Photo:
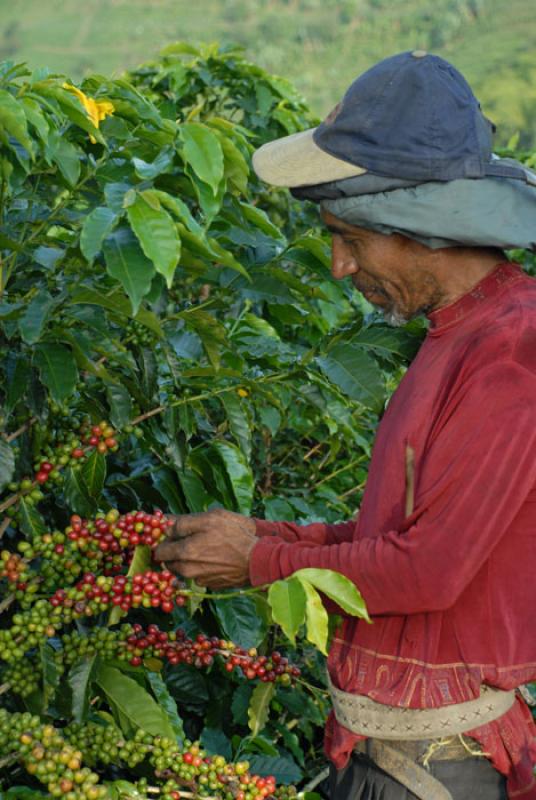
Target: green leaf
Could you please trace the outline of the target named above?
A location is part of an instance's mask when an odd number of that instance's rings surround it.
[[[113,228],[118,216],[113,210],[105,206],[94,208],[85,219],[80,234],[80,249],[87,260],[91,263],[102,248],[103,241]]]
[[[30,154],[33,158],[33,143],[28,132],[26,117],[23,109],[12,95],[6,90],[0,88],[0,127],[10,136],[14,137]]]
[[[185,161],[193,170],[200,180],[211,187],[214,196],[216,196],[224,174],[224,160],[223,153],[218,136],[206,126],[200,123],[183,123],[178,130],[183,143],[183,157]]]
[[[89,288],[85,288],[76,292],[69,298],[69,302],[74,305],[79,304],[85,304],[96,305],[106,309],[119,315],[133,318],[162,338],[163,332],[158,319],[154,313],[145,309],[140,309],[137,313],[133,313],[131,303],[124,297],[117,293],[108,295],[104,295],[96,290]]]
[[[153,263],[158,273],[162,274],[166,281],[168,288],[172,286],[174,273],[180,258],[181,244],[176,225],[167,211],[160,206],[157,195],[149,190],[137,194],[134,203],[128,206],[127,214],[131,227],[138,239],[144,253]],[[155,199],[159,206],[155,208]]]
[[[244,454],[245,458],[249,461],[251,457],[251,436],[250,423],[245,408],[244,400],[237,393],[236,389],[232,389],[231,391],[221,394],[220,399],[225,411],[231,432]]]
[[[305,580],[322,592],[339,605],[347,614],[365,619],[370,622],[364,599],[353,582],[345,576],[335,571],[327,569],[304,568],[294,573],[293,579]]]
[[[253,475],[244,455],[240,449],[231,443],[217,440],[212,443],[212,448],[219,456],[223,463],[230,480],[238,509],[241,513],[246,515],[250,513],[253,499],[254,487],[254,480]]]
[[[217,599],[210,602],[218,621],[226,637],[241,647],[248,649],[260,645],[267,633],[267,626],[259,615],[254,600],[247,596],[230,596],[229,599]]]
[[[152,180],[159,175],[167,171],[173,160],[173,154],[171,150],[167,149],[160,152],[151,164],[139,158],[135,157],[132,160],[136,172],[139,177],[145,180]]]
[[[229,137],[224,135],[220,137],[220,144],[222,148],[224,156],[225,176],[229,187],[234,187],[236,191],[242,194],[246,194],[248,189],[249,167],[246,160],[237,146],[233,143]]]
[[[220,755],[228,760],[232,760],[232,746],[230,740],[222,730],[218,728],[205,727],[202,732],[200,738],[201,744],[203,748],[210,755]]]
[[[248,710],[248,725],[253,737],[257,736],[265,727],[269,717],[270,703],[275,693],[275,685],[272,681],[271,683],[259,683],[255,688],[251,696],[250,703]]]
[[[24,110],[27,119],[31,126],[34,128],[42,142],[46,143],[49,135],[50,127],[38,103],[33,99],[26,97],[21,97],[19,101]]]
[[[149,292],[155,271],[153,264],[145,255],[141,249],[137,240],[128,229],[120,228],[103,242],[103,249],[108,273],[121,283],[131,301],[133,312],[137,313],[143,297]]]
[[[13,786],[6,791],[0,792],[0,800],[46,800],[47,796],[41,792],[25,786]]]
[[[65,179],[70,186],[75,186],[79,180],[81,168],[81,159],[82,153],[76,147],[57,131],[53,131],[49,136],[46,146],[46,154],[48,160],[54,162]]]
[[[234,692],[231,707],[232,714],[234,723],[241,725],[245,725],[247,722],[247,711],[249,706],[251,695],[253,691],[253,687],[249,685],[249,681],[241,684],[240,683]]]
[[[153,196],[157,197],[160,203],[172,213],[187,229],[193,233],[203,241],[204,241],[207,247],[205,233],[203,227],[196,221],[187,205],[178,197],[174,197],[163,191],[152,189]]]
[[[14,369],[7,368],[7,387],[4,405],[4,412],[9,415],[26,391],[31,374],[31,368],[29,363],[25,358],[23,354],[19,354],[16,358]]]
[[[185,511],[182,497],[178,489],[177,478],[174,472],[166,466],[152,473],[152,480],[155,487],[163,497],[170,511],[176,514],[181,514]]]
[[[9,484],[12,479],[15,467],[15,458],[13,449],[8,442],[1,438],[0,439],[0,492]]]
[[[33,506],[28,505],[27,501],[23,497],[19,502],[20,524],[22,531],[28,536],[32,538],[40,536],[46,531],[46,526],[41,516]]]
[[[381,371],[377,365],[363,349],[358,346],[341,342],[329,350],[326,356],[320,357],[316,360],[321,369],[334,384],[347,396],[377,411],[381,409],[384,398],[384,386]]]
[[[287,579],[274,582],[268,590],[268,601],[270,605],[274,622],[280,626],[287,637],[294,645],[296,635],[300,627],[305,621],[306,599],[304,588],[295,575]]]
[[[72,351],[67,347],[61,344],[47,343],[37,345],[35,352],[35,362],[41,375],[41,380],[48,389],[53,398],[57,403],[61,403],[72,395],[78,379],[78,372]]]
[[[51,645],[46,642],[42,642],[39,647],[39,657],[41,670],[43,677],[43,691],[42,696],[43,708],[47,709],[50,698],[58,688],[60,684],[61,673],[55,658],[55,652]]]
[[[71,350],[63,345],[56,343],[42,343],[37,346],[35,353],[35,362],[40,372],[42,381],[49,390],[53,399],[60,404],[72,395],[78,379],[78,371],[74,357]]]
[[[269,236],[286,245],[286,240],[283,232],[272,223],[266,213],[261,209],[247,203],[240,202],[239,205],[246,220]]]
[[[110,407],[110,420],[114,426],[120,429],[129,422],[132,415],[132,402],[130,394],[126,387],[121,384],[111,384],[107,386],[107,396]]]
[[[290,784],[297,783],[303,777],[303,773],[293,759],[289,757],[277,756],[277,757],[262,755],[253,755],[248,758],[250,766],[249,770],[251,774],[263,776],[273,775],[278,784]]]
[[[34,344],[39,340],[45,323],[52,309],[56,305],[54,300],[47,290],[42,289],[38,291],[29,304],[25,313],[18,321],[19,329],[23,340],[28,344]]]
[[[212,502],[214,502],[214,498],[209,495],[199,477],[192,470],[185,470],[182,472],[177,473],[178,480],[184,493],[189,511],[193,513],[206,511]]]
[[[415,355],[420,343],[419,338],[410,334],[404,329],[375,325],[362,329],[350,339],[350,343],[358,345],[390,360],[396,365],[403,359],[410,359]]]
[[[78,661],[72,666],[69,672],[67,680],[72,692],[72,711],[73,719],[77,722],[86,721],[89,710],[89,705],[91,685],[94,679],[97,667],[97,656],[94,654]]]
[[[181,315],[189,327],[192,327],[201,339],[208,357],[215,368],[218,369],[220,365],[222,348],[227,344],[225,327],[210,313],[202,310],[194,309],[182,313]]]
[[[146,690],[141,687],[135,680],[123,674],[120,670],[102,663],[97,670],[96,682],[106,695],[135,728],[140,728],[155,736],[163,736],[175,740],[175,733],[166,713]]]
[[[174,699],[171,695],[161,675],[157,672],[147,671],[146,676],[154,694],[160,706],[166,713],[175,735],[174,739],[180,747],[185,738],[185,734],[182,720],[178,712],[176,703]]]
[[[293,731],[288,729],[284,723],[276,722],[272,723],[273,727],[280,735],[286,749],[290,751],[299,764],[303,767],[305,766],[304,752],[300,744],[300,737]]]
[[[90,496],[80,467],[74,468],[70,466],[66,468],[63,489],[65,497],[72,512],[80,515],[84,517],[89,517],[96,513],[97,509],[97,502]]]
[[[95,448],[82,467],[82,476],[90,496],[96,498],[100,496],[103,488],[106,476],[106,460],[103,454],[99,453]]]
[[[110,800],[116,800],[116,798],[125,798],[125,800],[146,800],[147,796],[145,792],[139,791],[135,785],[128,781],[120,779],[107,784],[108,787],[113,789],[115,793]]]
[[[321,597],[313,586],[306,579],[299,579],[306,594],[306,606],[305,610],[306,622],[306,638],[312,643],[325,655],[327,655],[328,627],[328,615],[322,603]]]

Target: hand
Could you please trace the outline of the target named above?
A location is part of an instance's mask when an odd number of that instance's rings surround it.
[[[154,554],[157,560],[164,561],[169,569],[185,578],[193,578],[199,584],[212,589],[236,587],[249,583],[249,559],[252,548],[258,540],[255,534],[255,521],[243,515],[221,509],[216,509],[212,511],[175,517],[174,526],[168,530],[167,540],[157,547]]]

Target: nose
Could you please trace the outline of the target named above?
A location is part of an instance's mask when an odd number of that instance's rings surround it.
[[[340,280],[352,274],[357,273],[359,269],[354,255],[350,246],[344,240],[340,235],[332,234],[332,249],[331,270],[333,278]]]

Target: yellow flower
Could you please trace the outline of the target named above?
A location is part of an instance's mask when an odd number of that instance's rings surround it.
[[[63,88],[76,95],[86,111],[89,118],[95,127],[99,129],[99,124],[107,115],[112,115],[114,111],[114,107],[112,103],[108,101],[97,101],[87,96],[78,88],[67,83],[63,83]],[[95,145],[96,139],[90,134],[90,141]]]
[[[239,388],[237,391],[238,395],[243,398],[248,397],[249,395],[248,391],[242,388]]]

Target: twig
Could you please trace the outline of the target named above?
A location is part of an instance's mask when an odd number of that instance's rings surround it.
[[[19,428],[11,434],[2,433],[2,437],[9,443],[15,439],[31,427],[38,420],[35,418],[31,418]]]
[[[0,614],[1,614],[11,605],[15,598],[15,594],[12,594],[8,596],[0,603]]]
[[[19,501],[22,496],[22,493],[15,493],[6,499],[0,506],[0,513],[2,513]]]
[[[8,682],[6,682],[1,685],[0,686],[0,695],[4,694],[10,690],[12,685]]]
[[[313,455],[323,446],[324,442],[320,442],[315,445],[303,456],[303,460],[306,461]]]
[[[330,768],[328,767],[323,770],[304,786],[304,788],[300,791],[304,793],[312,791],[316,786],[329,776]]]
[[[348,490],[341,494],[336,498],[339,500],[343,500],[363,490],[365,484],[363,483],[362,483]]]
[[[0,759],[0,769],[6,766],[8,766],[16,762],[19,756],[18,751],[13,753],[9,754],[3,758]]]
[[[331,479],[344,472],[363,462],[364,458],[363,456],[338,469],[333,472],[316,483],[310,488],[316,488],[321,485],[331,480]]]
[[[2,521],[0,524],[0,539],[1,539],[4,533],[10,525],[11,519],[8,515]]]

